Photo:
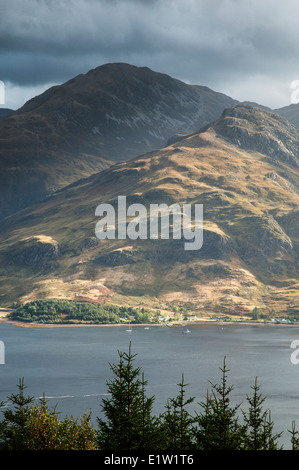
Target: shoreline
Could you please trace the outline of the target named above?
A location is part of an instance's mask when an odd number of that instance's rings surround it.
[[[202,320],[192,321],[171,322],[165,323],[133,323],[129,325],[132,327],[157,327],[159,326],[172,328],[181,327],[190,327],[193,325],[229,325],[252,326],[264,326],[287,327],[299,327],[299,323],[286,323],[266,322],[233,320],[224,321],[218,320],[200,319]],[[0,318],[0,324],[9,324],[25,328],[62,328],[95,327],[128,327],[129,324],[118,323],[108,324],[84,323],[47,323],[25,322],[14,320],[10,320],[4,317]]]

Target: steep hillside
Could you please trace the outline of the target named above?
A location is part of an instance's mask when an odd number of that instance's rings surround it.
[[[233,99],[204,87],[188,85],[167,75],[154,72],[145,67],[137,67],[126,64],[107,64],[76,77],[62,85],[53,87],[27,102],[23,107],[0,120],[0,180],[1,194],[0,219],[39,200],[59,189],[77,180],[94,174],[110,165],[111,161],[123,161],[138,155],[164,146],[168,138],[174,134],[192,132],[220,116],[223,109],[236,103]]]
[[[1,276],[0,281],[2,306],[7,306],[16,301],[22,302],[42,298],[66,298],[99,302],[154,306],[167,310],[176,305],[198,315],[217,314],[250,315],[256,305],[268,316],[290,315],[299,317],[298,274],[299,239],[299,196],[298,137],[297,130],[283,119],[273,114],[248,106],[238,106],[225,110],[221,118],[197,132],[180,139],[164,148],[115,165],[60,191],[42,203],[5,220],[2,226],[0,249]],[[100,203],[109,202],[116,207],[119,195],[127,196],[127,204],[142,203],[147,209],[151,203],[176,203],[204,204],[204,235],[202,249],[195,251],[185,251],[183,239],[155,240],[148,239],[98,240],[95,236],[95,227],[99,217],[95,217],[95,209]]]
[[[286,119],[291,123],[297,128],[299,128],[299,104],[293,104],[277,109],[275,109],[275,112]]]

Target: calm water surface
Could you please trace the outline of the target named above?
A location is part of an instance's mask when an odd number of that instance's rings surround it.
[[[232,325],[190,325],[191,334],[182,334],[183,328],[153,326],[148,329],[135,326],[130,334],[125,327],[93,327],[25,328],[7,324],[0,324],[0,339],[5,343],[5,364],[0,364],[0,401],[5,399],[12,393],[16,393],[19,378],[24,377],[27,395],[31,395],[37,399],[45,394],[50,407],[57,405],[57,410],[66,415],[77,417],[91,409],[92,419],[96,423],[96,416],[102,416],[100,404],[107,391],[106,380],[112,377],[109,364],[118,362],[117,350],[128,351],[129,342],[132,341],[132,353],[137,354],[135,366],[141,366],[148,383],[148,396],[156,395],[154,412],[158,413],[163,410],[168,397],[175,396],[178,391],[177,383],[181,380],[182,372],[188,385],[187,394],[196,398],[196,402],[204,400],[206,390],[211,388],[209,381],[214,383],[220,381],[224,355],[229,370],[228,381],[234,388],[231,396],[235,403],[243,403],[242,408],[247,409],[246,394],[250,394],[256,375],[261,388],[261,392],[266,398],[265,407],[271,410],[271,415],[276,425],[276,431],[284,431],[281,441],[285,448],[289,448],[290,435],[286,430],[291,428],[291,423],[294,418],[299,426],[299,365],[292,364],[290,358],[293,351],[290,347],[292,340],[299,340],[299,328],[266,325],[258,326]],[[195,403],[192,408],[199,410]]]

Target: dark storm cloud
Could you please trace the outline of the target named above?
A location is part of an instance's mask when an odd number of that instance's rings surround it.
[[[50,83],[60,83],[76,75],[107,62],[121,61],[139,65],[146,65],[154,70],[164,72],[190,83],[202,84],[227,93],[239,99],[262,99],[275,102],[288,99],[289,85],[292,80],[299,79],[298,55],[299,31],[297,25],[299,6],[297,0],[287,0],[280,2],[272,0],[184,0],[27,0],[11,0],[1,4],[0,37],[1,80],[20,86],[39,85]],[[262,93],[261,84],[266,88]]]

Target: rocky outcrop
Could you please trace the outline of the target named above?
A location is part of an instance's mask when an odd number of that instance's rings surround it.
[[[57,241],[47,236],[41,235],[39,236],[33,236],[24,239],[12,246],[6,254],[6,258],[8,265],[15,266],[25,266],[34,268],[40,270],[47,269],[51,266],[52,262],[58,259],[59,253],[59,246]]]
[[[110,266],[108,267],[122,266],[127,264],[131,264],[135,262],[134,257],[134,252],[130,250],[115,250],[111,252],[100,256],[95,258],[93,262],[95,265]]]
[[[280,162],[284,162],[293,166],[299,169],[299,131],[284,118],[273,113],[265,112],[261,109],[250,106],[239,105],[224,111],[220,119],[215,123],[212,126],[219,136],[223,137],[239,147],[246,150],[255,151],[268,156],[272,158],[272,163],[279,166]]]
[[[168,262],[172,263],[179,262],[186,263],[195,259],[208,259],[219,260],[228,259],[235,249],[233,240],[228,236],[220,231],[216,231],[209,229],[203,229],[203,243],[201,248],[197,250],[185,250],[185,244],[190,242],[182,238],[178,240],[172,239],[165,241],[151,240],[151,249],[145,255],[151,262],[158,263]]]
[[[238,225],[239,236],[237,236],[240,255],[248,260],[256,260],[258,257],[259,263],[268,258],[273,258],[293,253],[293,245],[292,241],[275,219],[270,215],[266,217],[246,217],[241,220]]]

